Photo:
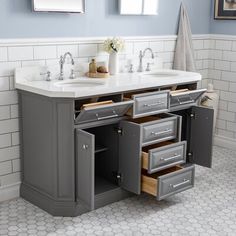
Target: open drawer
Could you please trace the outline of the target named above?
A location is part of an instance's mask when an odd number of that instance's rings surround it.
[[[168,113],[164,113],[166,114],[162,114],[145,117],[132,120],[132,122],[137,124],[141,126],[142,145],[145,146],[170,140],[179,140],[181,136],[181,129],[182,117]]]
[[[164,112],[168,112],[170,107],[170,103],[169,99],[170,95],[169,90],[167,91],[162,91],[148,92],[137,94],[126,94],[124,95],[124,99],[125,101],[129,100],[133,100],[134,102],[134,106],[130,109],[128,113],[131,117],[136,118],[143,117],[148,115],[159,114]]]
[[[154,174],[142,174],[142,179],[141,177],[142,184],[141,188],[143,192],[145,192],[154,196],[158,199],[156,200],[161,200],[166,198],[177,193],[184,191],[193,187],[194,185],[195,167],[193,165],[186,167],[176,166],[169,169],[164,170]]]
[[[196,104],[199,99],[206,91],[206,89],[193,90],[183,89],[184,90],[179,90],[171,91],[170,96],[170,102],[171,110],[174,110],[171,108],[186,108],[195,104]]]
[[[182,142],[174,143],[170,142],[166,142],[149,146],[143,148],[142,153],[142,168],[146,170],[150,174],[157,172],[161,170],[169,168],[174,166],[178,164],[184,164],[186,161],[186,149],[187,145],[186,140]]]
[[[75,124],[83,123],[86,122],[99,121],[108,119],[115,118],[122,116],[133,106],[133,101],[131,100],[132,101],[114,102],[111,101],[86,104],[80,108],[82,109],[77,113],[75,120]]]

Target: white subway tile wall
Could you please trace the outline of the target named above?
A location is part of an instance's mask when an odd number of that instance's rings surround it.
[[[25,47],[9,47],[8,50],[8,60],[11,61],[18,61],[29,60],[33,60],[34,55],[33,54],[33,48],[29,46]]]
[[[209,74],[208,72],[209,81],[212,81],[216,90],[218,91],[220,98],[219,109],[216,126],[216,134],[229,138],[236,139],[236,72],[236,39],[228,39],[226,36],[225,39],[212,39],[212,43],[213,47],[211,47],[210,52],[210,59],[213,63],[209,68]]]
[[[8,60],[7,47],[0,47],[0,61],[2,62],[3,61],[7,61]]]
[[[57,46],[35,46],[34,49],[34,59],[38,60],[43,59],[52,59],[57,58]]]
[[[43,43],[43,45],[32,44],[27,46],[20,43],[16,46],[6,45],[0,47],[0,187],[13,184],[20,181],[20,144],[18,100],[17,93],[14,89],[14,69],[17,67],[40,65],[54,65],[58,64],[59,57],[67,51],[71,52],[75,58],[75,62],[88,62],[91,57],[96,57],[100,60],[108,58],[107,54],[102,51],[102,46],[101,41],[91,40],[87,43],[86,42],[78,43],[70,43],[65,42],[57,43]],[[235,121],[236,113],[236,60],[235,56],[236,52],[236,42],[232,41],[211,39],[206,36],[194,38],[194,44],[197,69],[203,75],[203,80],[199,86],[206,87],[209,81],[214,83],[216,89],[219,90],[220,98],[219,113],[217,121],[217,134],[236,139]],[[138,63],[138,57],[139,51],[148,47],[152,48],[156,56],[162,59],[164,68],[172,68],[176,40],[171,37],[152,39],[154,38],[136,39],[128,40],[125,51],[121,53],[121,59],[136,58],[135,63]]]

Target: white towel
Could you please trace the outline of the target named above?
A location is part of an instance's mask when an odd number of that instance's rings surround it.
[[[181,8],[179,26],[178,35],[175,54],[174,60],[173,69],[179,70],[190,71],[194,72],[196,70],[194,58],[194,53],[192,39],[192,35],[191,30],[190,23],[187,11],[183,3],[181,3]]]

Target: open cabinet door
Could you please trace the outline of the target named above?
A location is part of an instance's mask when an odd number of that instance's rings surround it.
[[[190,123],[191,131],[190,129],[190,134],[189,143],[190,141],[189,149],[190,149],[188,153],[190,161],[191,162],[202,166],[211,168],[212,164],[212,156],[213,134],[213,126],[214,110],[209,108],[194,106],[191,113],[192,115]]]
[[[80,129],[76,130],[76,200],[82,204],[89,210],[93,210],[94,208],[94,173],[95,172],[94,167],[94,159],[95,141],[95,136]]]
[[[140,194],[141,190],[141,133],[141,129],[139,125],[128,121],[121,121],[120,124],[121,133],[119,139],[119,172],[121,177],[120,182],[120,186],[124,189],[133,193]]]

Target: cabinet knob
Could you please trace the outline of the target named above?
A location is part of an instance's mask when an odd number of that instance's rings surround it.
[[[86,144],[83,144],[82,147],[85,151],[86,150],[90,147]]]

